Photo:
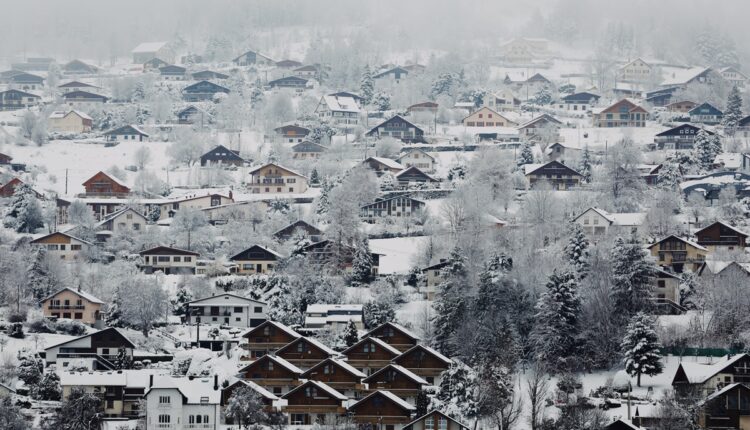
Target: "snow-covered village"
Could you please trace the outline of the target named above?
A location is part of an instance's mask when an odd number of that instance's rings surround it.
[[[750,430],[750,50],[749,3],[741,0],[635,0],[621,3],[589,0],[464,1],[454,0],[211,0],[26,0],[0,2],[0,269],[0,430]]]

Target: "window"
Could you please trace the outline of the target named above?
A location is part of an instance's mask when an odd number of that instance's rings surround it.
[[[274,369],[273,361],[269,360],[268,363],[267,368],[270,372],[271,371]]]
[[[78,319],[79,320],[83,318],[82,315],[82,313],[74,313],[74,319]]]
[[[192,261],[192,257],[186,257],[188,256],[184,257],[184,262],[190,262]]]
[[[159,415],[158,420],[160,424],[169,424],[170,422],[170,415],[162,414],[163,415]]]
[[[159,404],[170,404],[171,402],[171,397],[169,396],[159,396]]]
[[[254,313],[262,313],[263,311],[262,307],[254,307]],[[266,331],[268,328],[269,327],[266,327]]]
[[[167,256],[158,256],[157,258],[158,262],[169,262],[170,260],[171,259]]]
[[[439,417],[438,425],[438,429],[441,430],[447,430],[448,426],[448,423],[446,418],[441,416],[442,417]]]
[[[114,408],[114,400],[110,399],[109,398],[106,402],[106,407],[107,409],[111,409]]]
[[[176,262],[181,262],[181,257],[177,256],[175,256],[174,258],[173,256],[173,261]]]
[[[368,353],[374,353],[375,351],[375,345],[371,343],[365,343],[363,347],[363,352]]]

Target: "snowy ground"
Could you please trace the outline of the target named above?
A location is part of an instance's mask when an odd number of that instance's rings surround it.
[[[370,241],[370,247],[372,252],[383,254],[380,258],[379,274],[406,274],[413,267],[414,259],[422,244],[427,238],[422,236],[420,237],[394,238],[382,239],[374,239]]]

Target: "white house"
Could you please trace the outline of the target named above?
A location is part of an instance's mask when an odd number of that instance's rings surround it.
[[[435,169],[435,158],[419,148],[408,149],[403,155],[396,159],[399,163],[407,168],[413,166],[419,168],[422,172],[433,173]]]
[[[327,95],[322,97],[314,112],[323,120],[329,121],[335,125],[346,128],[351,128],[356,127],[359,123],[360,108],[356,101],[353,97],[349,97],[332,95]]]
[[[220,413],[221,389],[218,380],[218,374],[211,378],[176,377],[168,376],[154,378],[154,383],[145,393],[146,409],[146,430],[181,430],[196,429],[215,430],[220,428]]]
[[[329,327],[336,331],[342,330],[348,325],[349,321],[353,321],[359,330],[364,330],[363,313],[363,305],[359,304],[312,304],[307,307],[305,315],[305,328],[317,330]]]
[[[264,302],[243,297],[227,293],[212,296],[192,301],[187,303],[187,321],[189,325],[193,321],[205,324],[226,324],[237,327],[257,327],[267,319],[268,304]]]
[[[637,233],[645,218],[645,213],[610,213],[599,208],[591,207],[573,219],[573,222],[580,224],[587,235],[598,237],[606,236],[608,233],[623,234]]]

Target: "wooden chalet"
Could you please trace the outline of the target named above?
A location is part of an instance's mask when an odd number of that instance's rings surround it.
[[[282,358],[304,370],[306,370],[328,358],[338,355],[338,353],[313,337],[299,337],[276,351],[275,355]]]
[[[290,89],[301,90],[306,88],[309,81],[306,79],[295,76],[287,76],[275,80],[269,81],[267,85],[271,88],[285,88]]]
[[[10,111],[28,108],[36,105],[41,101],[41,97],[37,95],[16,89],[9,89],[5,91],[0,91],[0,111]]]
[[[426,380],[403,367],[395,364],[388,364],[388,365],[374,372],[362,381],[368,385],[368,390],[387,390],[403,399],[408,401],[413,404],[416,400],[418,394],[428,383]]]
[[[195,72],[191,73],[192,79],[201,81],[202,80],[220,79],[221,80],[229,78],[229,75],[209,70],[202,70],[204,71]]]
[[[266,247],[258,245],[254,245],[229,258],[230,261],[238,266],[233,272],[245,275],[267,273],[273,271],[274,268],[283,257],[282,255]]]
[[[159,72],[161,77],[167,80],[184,80],[186,76],[187,69],[181,66],[173,65],[168,65],[159,68]]]
[[[245,161],[239,154],[239,151],[229,149],[222,145],[218,145],[200,157],[200,162],[203,167],[212,165],[229,166],[240,166],[244,165]]]
[[[721,221],[717,221],[712,224],[697,231],[695,234],[698,244],[707,248],[711,253],[721,249],[722,250],[732,251],[736,250],[741,251],[745,250],[748,234],[728,224]]]
[[[145,273],[150,274],[161,270],[164,274],[195,274],[197,260],[200,254],[192,251],[166,246],[158,246],[139,252],[143,262],[140,267]]]
[[[399,172],[395,175],[398,182],[401,187],[405,187],[414,184],[438,183],[439,181],[431,176],[427,174],[417,167],[415,166],[411,166]]]
[[[732,383],[713,393],[708,396],[699,404],[698,419],[697,421],[700,428],[709,430],[740,429],[748,428],[750,425],[750,389],[747,385],[740,383]]]
[[[191,105],[183,109],[177,113],[178,122],[181,124],[191,124],[198,123],[202,126],[207,123],[213,118],[211,114],[195,106]]]
[[[86,250],[87,251],[95,246],[90,242],[63,232],[54,232],[33,240],[29,243],[32,245],[44,247],[49,255],[63,261],[75,261],[84,259]]]
[[[209,101],[213,99],[215,95],[223,93],[224,94],[229,94],[230,90],[229,89],[209,81],[204,80],[188,86],[182,90],[183,100],[190,102]]]
[[[433,410],[418,418],[404,426],[403,430],[470,430],[468,426],[460,422],[437,410]]]
[[[690,110],[688,113],[691,122],[696,123],[701,123],[709,125],[715,125],[720,123],[723,117],[723,112],[706,101]]]
[[[131,191],[127,186],[120,181],[103,172],[100,171],[86,181],[82,184],[85,188],[85,195],[82,197],[128,197]]]
[[[600,109],[592,109],[593,127],[644,127],[648,118],[648,111],[643,108],[632,101],[628,99],[623,99],[607,107]]]
[[[256,51],[248,50],[242,54],[232,60],[236,65],[240,66],[263,65],[270,66],[275,65],[275,61],[269,57],[262,54]]]
[[[275,411],[279,397],[252,381],[239,379],[222,389],[221,400],[221,404],[225,407],[236,390],[242,387],[249,387],[257,393],[262,402],[264,411],[270,413]],[[225,421],[228,426],[234,424],[232,417],[226,415]]]
[[[335,416],[345,415],[346,411],[345,403],[348,399],[347,397],[333,388],[322,382],[314,380],[309,380],[294,388],[283,396],[287,403],[283,410],[289,416],[289,425],[335,424],[336,420]],[[328,423],[328,419],[333,420]]]
[[[708,249],[694,242],[674,235],[670,235],[654,243],[648,247],[652,256],[656,258],[659,266],[670,269],[675,273],[683,273],[684,271],[697,272],[703,264],[708,253]]]
[[[672,385],[675,390],[687,394],[701,394],[705,396],[722,389],[731,384],[738,383],[746,385],[750,384],[750,355],[744,353],[731,356],[727,356],[712,364],[697,363],[684,361],[679,364],[672,381]]]
[[[349,364],[364,373],[370,375],[374,371],[384,367],[401,354],[399,350],[378,338],[369,337],[360,340],[350,347],[342,351],[342,355],[346,357]]]
[[[108,141],[136,141],[136,140],[141,142],[149,138],[149,134],[144,132],[134,125],[127,125],[108,131],[104,133],[105,139]]]
[[[390,138],[398,139],[406,143],[424,142],[424,130],[400,116],[396,115],[376,126],[367,132],[367,136],[379,138],[392,137]]]
[[[241,374],[243,379],[257,383],[277,395],[287,393],[300,384],[300,378],[302,370],[282,358],[270,354],[266,354],[240,369],[238,374]]]
[[[689,150],[693,149],[694,141],[696,136],[701,129],[700,128],[690,124],[683,124],[659,133],[655,135],[654,140],[657,149],[676,150]],[[709,135],[713,135],[716,133],[706,130]]]
[[[309,237],[314,242],[319,241],[323,234],[323,231],[303,220],[299,220],[273,233],[274,237],[279,240],[284,241],[294,237],[301,236]]]
[[[360,211],[360,217],[367,222],[374,223],[376,219],[390,217],[408,217],[415,216],[421,213],[425,206],[425,202],[414,199],[408,196],[403,195],[390,198],[376,200],[375,202],[361,206]]]
[[[296,125],[286,125],[279,127],[275,128],[274,131],[277,135],[282,137],[283,141],[289,143],[299,143],[303,142],[306,136],[310,133],[310,129]]]
[[[393,363],[399,365],[426,380],[429,385],[439,385],[442,372],[446,370],[453,364],[452,360],[435,350],[425,345],[419,344],[412,347],[394,359]]]
[[[243,346],[249,353],[248,359],[255,359],[276,351],[284,346],[301,337],[301,335],[285,325],[278,322],[267,320],[258,326],[247,331],[241,336],[248,341]]]
[[[169,63],[159,58],[155,57],[143,63],[143,71],[159,70],[161,68],[169,65]]]
[[[295,144],[291,149],[293,154],[293,158],[302,160],[307,159],[318,159],[324,153],[329,149],[327,147],[307,140],[303,140],[305,141]]]
[[[392,322],[387,322],[373,329],[364,335],[363,338],[371,337],[378,338],[401,351],[407,351],[416,346],[420,338],[402,326]]]
[[[75,90],[77,91],[72,91],[62,94],[62,98],[65,104],[67,104],[70,106],[74,106],[82,104],[87,105],[105,103],[110,99],[107,97],[102,95],[80,90]]]
[[[583,177],[580,173],[573,169],[558,161],[552,161],[545,164],[528,164],[524,165],[525,175],[529,182],[529,185],[532,189],[536,183],[543,182],[547,182],[554,190],[568,190],[578,186],[581,182]]]
[[[356,398],[360,398],[362,393],[366,392],[366,386],[362,382],[366,375],[352,366],[347,361],[329,357],[311,367],[301,375],[303,379],[310,379],[323,382],[349,397]]]
[[[371,426],[373,428],[383,428],[387,430],[399,430],[412,421],[412,416],[417,408],[390,392],[381,390],[373,392],[349,407],[348,411],[355,423],[361,427]]]
[[[389,158],[381,157],[369,157],[361,163],[365,166],[375,171],[376,175],[381,175],[386,172],[394,173],[395,174],[405,169],[405,167],[396,161]]]
[[[58,369],[62,369],[72,362],[83,364],[90,370],[116,370],[113,361],[121,348],[131,357],[136,346],[116,328],[107,328],[45,348],[44,358],[47,365],[56,363]]]

